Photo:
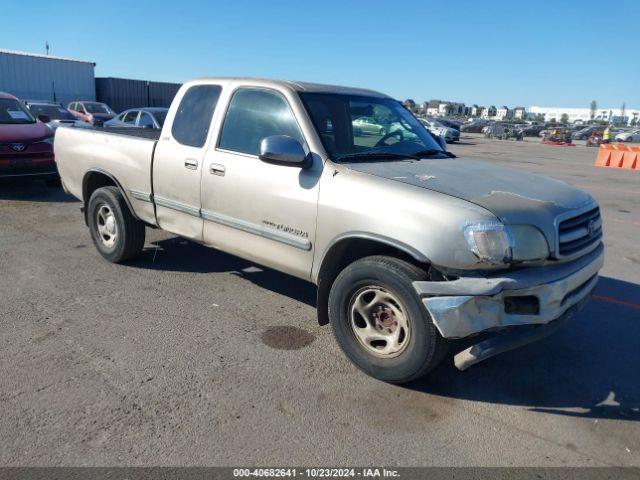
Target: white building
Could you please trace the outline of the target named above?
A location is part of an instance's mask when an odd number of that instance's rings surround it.
[[[524,119],[527,117],[527,113],[524,107],[515,107],[513,110],[513,118],[518,119]]]
[[[502,120],[510,117],[511,115],[511,111],[507,106],[503,106],[501,107],[496,109],[496,113],[495,117],[498,119]]]
[[[547,122],[553,119],[559,122],[563,115],[566,114],[570,123],[581,122],[587,122],[591,120],[591,112],[590,108],[551,107],[531,106],[528,111],[533,115],[542,114]],[[626,108],[624,118],[622,118],[622,113],[620,108],[598,108],[595,113],[594,120],[598,120],[608,122],[621,122],[629,124],[640,119],[640,109],[630,108]]]
[[[465,115],[465,103],[436,100],[431,100],[427,103],[426,114],[429,116],[440,116],[444,117]]]
[[[427,104],[426,114],[429,116],[437,116],[439,113],[439,107],[442,101],[438,100],[430,100]]]
[[[496,107],[492,105],[492,106],[482,108],[481,117],[485,119],[491,119],[496,117],[497,111]]]
[[[460,102],[446,102],[444,105],[444,109],[442,103],[440,106],[440,116],[457,116],[464,115],[465,109],[465,104]]]

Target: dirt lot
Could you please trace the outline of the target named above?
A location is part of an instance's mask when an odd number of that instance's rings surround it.
[[[0,184],[0,465],[8,465],[496,465],[640,465],[640,172],[594,168],[595,149],[543,146],[533,139],[522,142],[487,141],[478,135],[463,135],[462,142],[450,148],[457,154],[550,175],[590,191],[601,202],[608,258],[593,300],[572,324],[541,342],[487,361],[462,373],[453,368],[451,357],[432,376],[407,387],[389,386],[364,376],[341,355],[328,327],[316,326],[313,287],[287,276],[150,229],[143,258],[125,266],[103,262],[94,249],[75,200],[40,183]]]

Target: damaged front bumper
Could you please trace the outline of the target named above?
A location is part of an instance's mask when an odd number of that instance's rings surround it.
[[[549,266],[524,268],[511,272],[485,277],[463,277],[453,281],[420,281],[412,283],[430,314],[434,323],[443,337],[449,339],[457,339],[484,332],[513,326],[546,324],[562,316],[574,306],[579,307],[596,285],[599,271],[604,264],[604,247],[601,245],[593,251],[573,261]]]

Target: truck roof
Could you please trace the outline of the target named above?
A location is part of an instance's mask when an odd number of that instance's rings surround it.
[[[187,83],[196,83],[204,81],[217,82],[226,84],[235,83],[244,83],[251,85],[269,87],[285,87],[300,92],[327,93],[345,94],[371,96],[385,98],[389,96],[373,90],[360,88],[296,81],[268,79],[247,77],[206,77],[194,80]]]

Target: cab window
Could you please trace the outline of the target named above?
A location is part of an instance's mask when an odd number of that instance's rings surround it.
[[[202,147],[206,142],[214,111],[220,95],[221,87],[217,85],[196,85],[187,90],[178,107],[172,126],[172,134],[175,140],[184,145],[196,147]]]
[[[304,144],[304,139],[289,105],[285,98],[279,93],[272,90],[252,88],[241,88],[236,91],[231,99],[222,130],[219,143],[219,148],[232,151],[254,155],[258,155],[261,141],[267,137],[275,135],[285,135],[295,138]]]

